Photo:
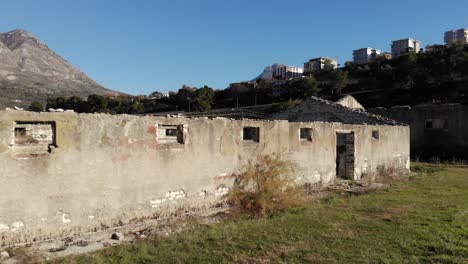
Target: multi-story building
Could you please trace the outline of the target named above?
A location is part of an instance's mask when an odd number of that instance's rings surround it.
[[[358,49],[353,51],[353,63],[356,64],[363,64],[368,63],[373,60],[377,58],[381,53],[381,50],[379,50],[371,48],[367,47],[369,48],[364,48]]]
[[[457,30],[453,30],[445,32],[444,37],[444,41],[447,46],[450,46],[457,43],[460,44],[467,44],[468,42],[468,29],[459,29]]]
[[[303,72],[303,68],[292,66],[281,66],[283,67],[279,67],[275,70],[274,75],[275,78],[284,80],[300,76],[302,76]]]
[[[319,72],[324,69],[327,64],[331,66],[333,70],[334,69],[337,68],[338,64],[337,60],[332,58],[323,57],[320,57],[309,60],[309,61],[304,63],[304,72],[307,73]]]
[[[421,48],[421,42],[417,40],[410,38],[405,38],[407,39],[403,39],[392,41],[391,48],[392,58],[397,58],[401,55],[406,53],[410,51],[419,52]]]

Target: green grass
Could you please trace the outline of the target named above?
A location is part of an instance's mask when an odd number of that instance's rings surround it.
[[[357,196],[333,195],[329,198],[318,201],[312,201],[301,207],[278,213],[269,218],[252,220],[248,219],[228,220],[222,223],[209,226],[201,225],[168,238],[156,238],[128,245],[113,247],[87,255],[58,259],[56,263],[250,263],[400,263],[468,263],[468,168],[442,167],[416,164],[415,169],[420,173],[407,179],[396,182],[388,189]]]

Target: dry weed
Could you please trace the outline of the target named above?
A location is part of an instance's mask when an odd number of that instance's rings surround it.
[[[290,207],[299,205],[305,200],[305,191],[294,183],[294,166],[292,162],[284,160],[278,155],[265,155],[257,158],[256,162],[249,162],[244,172],[237,176],[233,187],[228,196],[229,203],[233,206],[232,209],[235,213],[242,213],[254,216],[267,216],[276,211]]]

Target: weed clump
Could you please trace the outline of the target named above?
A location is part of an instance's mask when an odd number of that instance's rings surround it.
[[[260,216],[263,217],[271,215],[273,212],[302,204],[305,198],[305,190],[295,183],[294,163],[283,159],[278,155],[265,155],[257,158],[256,162],[249,162],[244,172],[237,176],[233,187],[228,195],[228,201],[232,206],[232,212],[240,214],[245,214],[256,217]]]

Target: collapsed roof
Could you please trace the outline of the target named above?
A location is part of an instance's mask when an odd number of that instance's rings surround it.
[[[407,125],[385,117],[370,113],[362,109],[358,108],[354,109],[331,101],[319,98],[320,97],[311,96],[302,103],[283,112],[273,115],[270,119],[284,120],[300,122],[337,122],[347,124],[378,125],[395,125],[393,126]]]

